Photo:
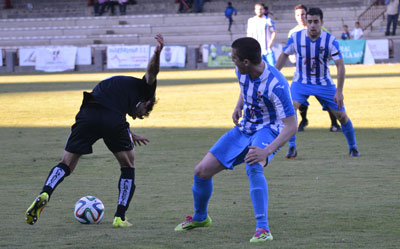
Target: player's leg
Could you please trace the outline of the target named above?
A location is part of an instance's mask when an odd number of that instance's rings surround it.
[[[113,227],[128,227],[133,225],[126,220],[125,214],[128,208],[134,194],[136,186],[135,183],[134,153],[133,148],[132,150],[126,151],[122,151],[114,153],[114,154],[120,165],[121,172],[118,184],[119,195],[118,196],[118,203],[116,212],[114,216]]]
[[[335,84],[330,86],[313,86],[316,95],[315,96],[322,106],[324,110],[330,110],[333,114],[339,121],[341,124],[342,131],[347,140],[349,151],[349,155],[353,157],[353,156],[357,157],[359,154],[357,147],[355,133],[354,128],[351,121],[347,115],[344,105],[340,110],[337,105],[338,104],[334,101],[334,97],[336,92],[336,88]]]
[[[61,162],[52,168],[48,176],[42,189],[42,191],[28,208],[25,214],[25,218],[27,223],[32,225],[36,223],[39,218],[41,212],[47,204],[53,192],[58,185],[63,181],[65,177],[69,176],[76,166],[80,156],[79,154],[76,154],[65,151],[63,156]]]
[[[333,114],[331,110],[328,110],[329,115],[331,122],[331,126],[329,130],[331,132],[338,132],[342,131],[340,126],[337,122],[336,116]]]
[[[294,159],[297,155],[296,135],[295,133],[289,140],[288,145],[289,143],[289,148],[287,154],[284,156],[288,159]],[[293,100],[293,105],[296,113],[297,110],[300,106],[301,105],[299,101]]]
[[[254,235],[250,242],[262,242],[268,240],[272,240],[273,238],[270,232],[268,221],[268,187],[266,179],[264,175],[264,167],[259,163],[257,163],[252,165],[246,164],[246,171],[248,176],[249,182],[249,186],[250,196],[252,201],[256,223],[256,230]],[[252,145],[257,147],[264,148],[270,144],[277,136],[279,133],[269,128],[265,128],[260,130],[253,135],[254,140],[252,141]],[[267,158],[266,166],[272,160],[273,154]]]
[[[307,113],[308,109],[308,105],[302,104],[301,104],[299,108],[299,114],[300,112],[301,119],[300,123],[298,127],[298,131],[300,132],[304,131],[304,129],[307,125],[308,127]]]
[[[342,131],[346,139],[348,144],[349,154],[352,157],[356,157],[360,156],[360,154],[358,150],[356,141],[355,132],[353,125],[350,119],[347,115],[345,111],[331,110],[332,112],[339,121],[340,122],[342,127]]]
[[[227,169],[233,169],[234,166],[243,162],[244,156],[248,150],[249,141],[250,137],[241,133],[237,126],[222,136],[210,150],[196,167],[194,174],[194,181],[192,189],[194,202],[194,216],[187,216],[185,221],[175,227],[175,231],[180,231],[187,230],[198,227],[207,227],[211,225],[211,220],[208,214],[208,203],[212,195],[213,187],[212,177],[221,171]]]

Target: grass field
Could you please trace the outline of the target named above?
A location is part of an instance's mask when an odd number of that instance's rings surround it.
[[[162,71],[159,78],[158,103],[148,120],[129,121],[134,132],[148,137],[151,141],[149,145],[136,148],[136,191],[127,215],[134,226],[128,229],[113,229],[111,225],[117,200],[119,169],[116,161],[101,141],[94,145],[94,154],[83,157],[74,173],[59,186],[37,224],[29,227],[24,220],[24,212],[39,192],[51,167],[58,163],[74,117],[79,108],[83,90],[90,90],[98,81],[115,73],[84,74],[12,75],[0,76],[0,248],[256,248],[400,248],[400,153],[400,84],[400,65],[376,65],[372,66],[348,66],[344,93],[346,108],[355,127],[361,158],[349,158],[344,136],[340,133],[329,133],[329,118],[314,98],[310,98],[309,119],[310,125],[305,132],[298,134],[299,157],[294,160],[285,160],[286,145],[276,156],[265,172],[269,187],[269,222],[275,240],[263,245],[251,245],[248,241],[253,234],[255,226],[244,165],[239,166],[233,171],[222,172],[214,178],[214,190],[209,209],[214,224],[208,229],[200,229],[182,233],[174,232],[174,227],[192,213],[193,206],[191,188],[194,167],[218,138],[232,126],[231,115],[239,93],[233,69],[186,71]],[[83,195],[95,195],[104,202],[106,213],[100,225],[81,225],[73,217],[74,203]],[[291,80],[293,68],[287,68],[282,72]],[[128,74],[141,78],[142,72]]]

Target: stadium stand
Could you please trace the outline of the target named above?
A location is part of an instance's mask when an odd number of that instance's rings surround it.
[[[191,48],[197,48],[203,44],[219,43],[228,44],[234,40],[246,34],[247,19],[254,15],[253,10],[254,3],[259,2],[254,0],[245,0],[234,3],[239,13],[235,17],[231,32],[227,32],[227,21],[223,14],[227,1],[213,0],[205,2],[203,13],[193,13],[177,14],[177,4],[172,0],[137,0],[135,5],[127,5],[127,15],[120,17],[117,9],[115,17],[108,14],[94,17],[93,6],[88,6],[88,0],[62,0],[58,1],[46,0],[11,0],[13,8],[2,10],[0,22],[0,46],[6,49],[11,49],[22,46],[65,45],[104,47],[108,44],[152,44],[155,33],[163,33],[167,44],[185,45]],[[335,36],[340,37],[343,24],[348,24],[351,28],[359,15],[367,8],[370,1],[342,0],[320,0],[317,5],[324,10],[324,26]],[[287,40],[287,33],[295,24],[292,8],[301,1],[292,0],[284,1],[275,1],[269,0],[263,2],[268,5],[276,24],[277,30],[277,38],[276,42],[283,43]],[[383,38],[382,30],[385,25],[385,21],[379,19],[372,25],[372,29],[365,30],[364,37],[376,39]],[[316,6],[315,1],[305,0],[301,2],[309,6]],[[32,4],[33,8],[27,8],[28,3]]]

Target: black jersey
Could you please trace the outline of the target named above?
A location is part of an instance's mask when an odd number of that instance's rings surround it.
[[[135,109],[137,104],[140,102],[146,101],[153,97],[155,93],[157,82],[152,85],[148,85],[144,76],[142,79],[128,76],[115,76],[106,79],[100,82],[93,90],[91,94],[95,99],[98,103],[105,107],[122,114],[132,114]]]

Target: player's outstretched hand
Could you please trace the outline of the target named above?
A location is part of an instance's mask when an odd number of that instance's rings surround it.
[[[148,145],[146,144],[150,142],[148,138],[132,133],[132,139],[135,146]]]
[[[251,165],[255,164],[256,163],[260,163],[263,167],[266,163],[266,160],[268,155],[267,151],[256,146],[249,146],[249,151],[246,155],[244,161],[245,159],[245,162]]]
[[[155,53],[160,54],[163,48],[164,44],[164,39],[162,35],[161,34],[157,34],[155,37],[155,39],[156,39],[158,43],[155,49]]]

